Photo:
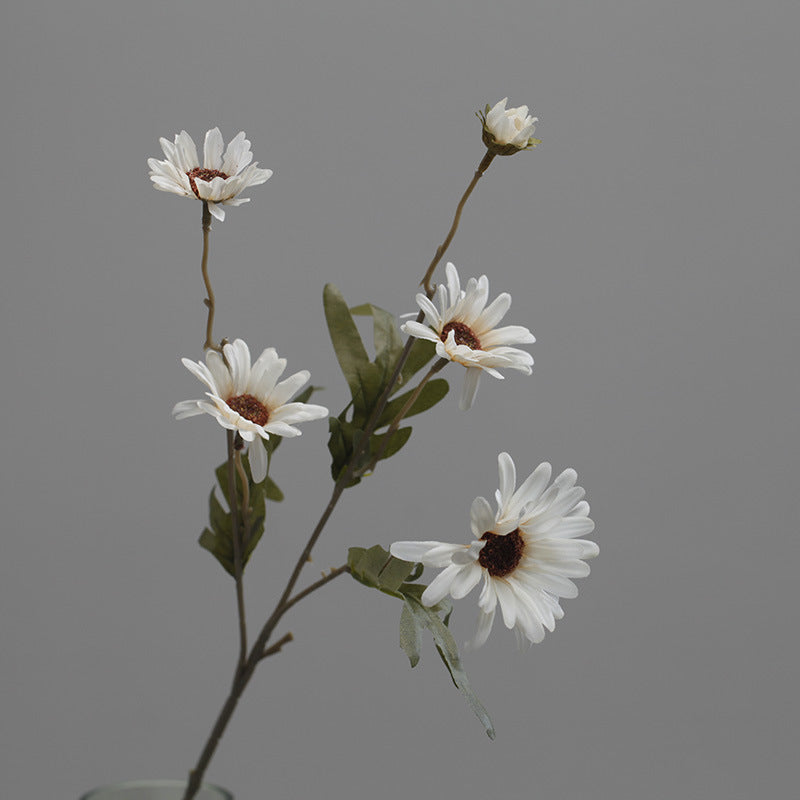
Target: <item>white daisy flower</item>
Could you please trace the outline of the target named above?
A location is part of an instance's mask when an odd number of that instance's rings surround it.
[[[498,603],[506,626],[515,630],[519,644],[539,642],[563,615],[558,599],[576,597],[579,591],[572,579],[589,575],[589,566],[583,561],[599,554],[595,542],[577,538],[594,530],[583,488],[575,485],[577,476],[573,469],[564,470],[548,487],[552,467],[547,463],[540,464],[516,490],[515,464],[506,452],[498,456],[499,489],[496,493],[497,510],[494,514],[484,497],[475,498],[471,510],[471,525],[474,541],[466,545],[429,541],[402,541],[391,544],[390,553],[397,558],[443,569],[422,594],[423,605],[433,606],[449,594],[455,599],[465,597],[483,577],[484,583],[478,602],[480,611],[476,633],[469,645],[476,648],[485,642],[491,629]]]
[[[405,322],[400,328],[408,335],[436,342],[436,353],[442,358],[458,362],[468,368],[460,401],[460,408],[467,409],[471,407],[483,370],[499,380],[504,377],[497,369],[508,368],[531,374],[533,359],[529,353],[509,345],[535,342],[535,338],[527,328],[520,326],[495,327],[509,309],[512,297],[507,293],[500,294],[487,308],[488,290],[488,278],[484,275],[478,279],[470,278],[465,291],[461,289],[458,273],[453,263],[446,263],[447,286],[439,285],[436,295],[439,305],[439,310],[423,292],[416,295],[416,302],[424,313],[427,325],[414,321]]]
[[[206,364],[183,358],[182,363],[211,390],[206,394],[209,400],[200,399],[178,402],[171,413],[178,419],[205,413],[212,415],[226,429],[238,432],[242,439],[249,443],[249,459],[253,480],[259,484],[267,476],[267,458],[262,439],[269,439],[270,434],[293,437],[301,435],[301,431],[292,425],[300,422],[328,417],[328,409],[318,405],[296,402],[286,402],[310,379],[310,372],[303,370],[278,383],[278,379],[285,370],[286,359],[278,357],[275,348],[266,348],[252,366],[249,348],[243,340],[237,339],[223,347],[224,359],[217,351],[209,350],[206,354]]]
[[[483,141],[490,150],[500,155],[510,155],[518,151],[534,147],[540,142],[533,135],[538,118],[529,115],[527,106],[505,109],[508,98],[504,98],[491,108],[487,105],[484,112],[477,115],[483,122]]]
[[[206,132],[204,146],[204,164],[200,166],[195,145],[190,135],[185,130],[176,136],[173,143],[162,137],[160,143],[166,157],[163,161],[152,158],[148,159],[151,180],[159,190],[171,192],[183,196],[194,196],[207,202],[210,213],[222,222],[225,217],[224,205],[236,206],[249,202],[250,198],[237,197],[246,188],[266,182],[273,175],[272,170],[257,168],[257,162],[251,164],[253,156],[244,132],[240,132],[229,144],[223,156],[223,140],[218,127]]]

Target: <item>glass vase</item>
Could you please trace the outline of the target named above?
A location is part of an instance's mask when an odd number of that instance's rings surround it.
[[[186,786],[186,780],[140,780],[109,785],[96,788],[83,795],[79,800],[182,800]],[[225,789],[210,784],[204,783],[195,796],[195,800],[234,800],[233,795]]]

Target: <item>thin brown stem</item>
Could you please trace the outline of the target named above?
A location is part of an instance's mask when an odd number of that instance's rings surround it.
[[[293,606],[305,597],[315,591],[342,574],[350,572],[350,567],[346,564],[334,569],[331,569],[329,573],[317,581],[295,595],[284,604],[284,612]]]
[[[449,359],[439,358],[422,379],[419,384],[411,394],[401,409],[392,421],[387,431],[383,436],[383,441],[377,453],[370,462],[367,470],[372,471],[385,452],[390,443],[392,436],[397,430],[400,424],[412,407],[427,384],[431,377],[440,371],[449,363]]]
[[[204,349],[209,349],[220,350],[220,348],[215,342],[213,338],[213,326],[215,314],[215,296],[211,284],[208,271],[209,237],[211,226],[211,215],[206,201],[202,201],[202,208],[203,250],[201,266],[203,278],[207,294],[207,298],[204,299],[204,303],[207,307],[208,311]]]
[[[451,227],[443,243],[438,247],[421,283],[429,298],[434,293],[430,281],[434,271],[452,241],[460,222],[461,215],[467,200],[480,179],[496,155],[487,150],[470,183],[463,195],[457,207]]]
[[[293,633],[289,632],[276,642],[276,643],[272,645],[263,652],[260,658],[262,660],[281,651],[284,645],[294,640]]]

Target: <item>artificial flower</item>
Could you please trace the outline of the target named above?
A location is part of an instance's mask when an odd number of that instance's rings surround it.
[[[510,345],[536,342],[535,338],[527,328],[520,326],[495,327],[509,309],[512,297],[507,293],[500,294],[488,307],[488,278],[484,275],[478,279],[470,278],[464,291],[461,287],[458,272],[451,262],[446,267],[447,286],[439,285],[436,296],[439,304],[439,310],[423,292],[416,295],[416,302],[424,313],[427,325],[416,321],[405,322],[400,328],[409,335],[435,342],[437,354],[442,358],[460,363],[467,368],[465,381],[460,400],[460,408],[467,409],[472,405],[481,375],[484,371],[499,379],[504,377],[497,369],[510,368],[531,375],[533,360],[531,354]]]
[[[184,358],[181,363],[209,388],[208,399],[183,401],[176,404],[172,412],[176,419],[207,413],[214,417],[224,428],[237,432],[245,442],[249,442],[249,459],[253,480],[257,483],[263,482],[267,472],[267,458],[263,440],[269,439],[270,434],[286,437],[300,436],[301,432],[294,424],[328,416],[328,409],[322,406],[298,402],[286,402],[310,379],[310,372],[303,370],[278,383],[278,379],[286,368],[286,359],[278,357],[275,348],[266,348],[252,366],[249,348],[243,340],[237,339],[232,343],[224,344],[222,355],[213,350],[207,351],[205,364]]]
[[[532,137],[538,118],[528,115],[528,106],[506,109],[506,105],[508,98],[504,98],[491,108],[487,105],[484,112],[477,114],[483,123],[483,140],[488,149],[498,155],[510,155],[518,151],[534,147],[541,141]]]
[[[208,203],[209,212],[222,222],[225,217],[224,205],[236,206],[249,202],[250,198],[237,197],[246,188],[266,182],[272,174],[272,170],[258,168],[257,162],[251,164],[253,153],[243,131],[236,135],[223,154],[224,143],[219,128],[215,128],[205,134],[203,167],[199,162],[196,147],[190,135],[185,130],[176,136],[173,143],[162,137],[160,143],[166,157],[163,161],[152,158],[148,159],[151,180],[159,190],[171,192],[183,196],[194,196]]]
[[[480,496],[473,501],[471,509],[471,528],[474,539],[470,544],[452,544],[435,541],[400,541],[391,545],[390,552],[395,557],[427,566],[444,568],[425,590],[421,598],[424,605],[433,607],[449,593],[454,599],[464,598],[483,578],[483,585],[478,602],[479,615],[476,633],[470,645],[475,648],[486,642],[499,604],[505,626],[514,629],[519,644],[540,642],[563,615],[558,599],[576,597],[578,590],[572,578],[588,576],[590,570],[584,560],[599,554],[595,542],[577,538],[594,530],[588,503],[583,500],[584,489],[576,485],[577,475],[573,469],[564,470],[549,486],[551,465],[543,462],[516,488],[515,464],[508,453],[498,455],[499,489],[496,493],[497,510],[494,514],[487,500]]]

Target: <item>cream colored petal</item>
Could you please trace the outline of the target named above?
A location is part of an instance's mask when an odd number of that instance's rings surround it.
[[[207,132],[205,136],[204,147],[204,165],[205,169],[220,171],[222,163],[223,139],[219,128],[215,127]]]

